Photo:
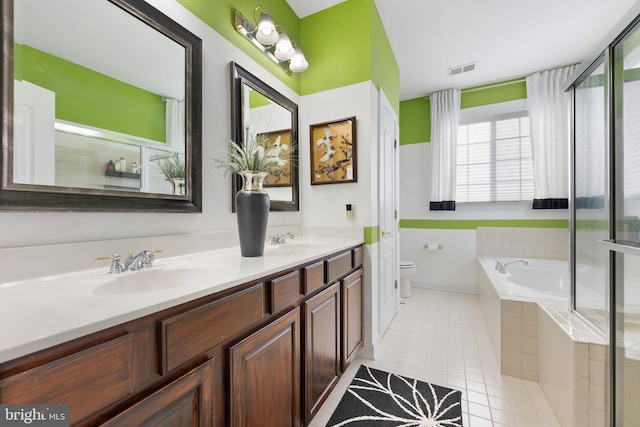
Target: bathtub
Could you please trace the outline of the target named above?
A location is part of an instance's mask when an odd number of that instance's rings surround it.
[[[583,426],[585,421],[595,414],[599,414],[598,419],[605,419],[603,408],[606,404],[606,391],[601,379],[606,378],[606,363],[607,339],[600,331],[570,311],[568,262],[529,258],[525,258],[530,264],[515,263],[507,265],[505,274],[495,271],[496,261],[507,262],[515,257],[478,256],[477,283],[478,297],[492,347],[503,374],[539,383],[562,426],[571,427]],[[586,386],[591,391],[585,395],[583,391]]]
[[[567,261],[526,258],[527,265],[521,262],[516,262],[505,266],[506,273],[500,273],[494,269],[497,261],[505,263],[514,258],[479,257],[479,261],[485,269],[490,271],[493,284],[501,297],[519,297],[537,299],[569,300],[570,284]]]

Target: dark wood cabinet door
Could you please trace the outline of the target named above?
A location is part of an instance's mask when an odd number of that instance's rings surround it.
[[[362,270],[361,268],[343,279],[342,288],[342,370],[343,373],[351,362],[356,356],[363,343],[363,332],[362,309],[363,289]]]
[[[304,303],[305,325],[305,417],[307,425],[333,388],[338,379],[340,372],[340,291],[339,283],[336,283]]]
[[[236,427],[253,427],[257,426],[274,427],[300,426],[300,309],[296,308],[240,342],[230,349],[231,390],[230,425]]]
[[[102,426],[115,427],[147,426],[162,427],[209,427],[213,425],[213,385],[213,359],[198,367],[106,422]]]

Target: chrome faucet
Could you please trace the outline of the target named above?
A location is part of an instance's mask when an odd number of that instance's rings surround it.
[[[146,268],[152,267],[152,264],[155,259],[154,253],[163,252],[160,250],[154,251],[144,250],[134,256],[133,251],[128,251],[128,256],[123,263],[120,254],[115,254],[108,257],[98,257],[94,259],[97,261],[108,260],[112,260],[108,273],[113,274],[121,273],[127,271],[135,271]]]
[[[290,237],[288,238],[293,239],[295,238],[294,234],[289,232],[290,233],[286,233],[279,235],[278,234],[270,236],[271,238],[271,245],[277,245],[286,243],[286,237]]]
[[[517,262],[521,262],[525,265],[529,265],[529,262],[523,259],[515,259],[506,262],[496,261],[495,270],[503,274],[507,272],[506,267],[508,265]]]
[[[154,253],[148,250],[144,250],[134,256],[133,251],[129,251],[127,259],[124,262],[124,267],[125,271],[136,271],[140,269],[152,267],[152,263],[155,259]]]

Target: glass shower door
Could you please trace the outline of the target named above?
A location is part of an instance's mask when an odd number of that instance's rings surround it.
[[[608,245],[612,251],[612,260],[615,266],[614,274],[615,290],[615,335],[613,340],[615,356],[615,424],[633,427],[640,426],[640,346],[640,84],[640,31],[637,26],[626,34],[613,48],[614,62],[614,110],[616,127],[615,132],[614,159],[614,187],[615,239]]]
[[[607,277],[608,259],[608,252],[598,241],[609,239],[610,231],[608,196],[608,150],[606,102],[608,71],[604,55],[592,66],[590,71],[582,81],[574,87],[574,143],[573,158],[575,203],[574,201],[575,244],[573,252],[575,288],[574,299],[574,309],[595,325],[604,331],[608,331],[608,299],[609,289]]]

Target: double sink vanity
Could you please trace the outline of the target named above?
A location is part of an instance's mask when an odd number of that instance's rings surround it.
[[[71,425],[129,426],[134,425],[294,426],[307,425],[362,345],[363,240],[299,238],[280,245],[266,245],[264,257],[242,258],[237,247],[164,258],[158,255],[151,268],[109,275],[107,267],[14,282],[0,283],[0,311],[8,322],[0,333],[0,403],[69,404]]]
[[[227,240],[210,243],[205,235],[155,236],[156,230],[175,218],[164,216],[147,229],[149,237],[50,245],[0,248],[0,404],[69,404],[69,425],[274,426],[307,426],[362,344],[363,252],[362,238],[301,238],[267,247],[263,257],[245,258]],[[41,213],[40,222],[47,212],[68,212],[201,213],[203,176],[202,135],[203,100],[203,60],[209,61],[210,70],[223,70],[201,53],[218,49],[210,36],[203,40],[177,21],[192,21],[191,15],[169,16],[142,0],[114,0],[91,2],[90,7],[65,9],[59,3],[0,0],[2,19],[3,77],[1,84],[3,115],[0,172],[0,211]],[[232,61],[225,73],[207,75],[208,84],[231,79],[231,140],[243,144],[245,132],[256,135],[273,128],[290,138],[291,160],[298,157],[298,105]],[[165,250],[147,268],[110,274],[108,263],[93,269],[93,258],[130,250]],[[291,166],[287,181],[269,188],[272,211],[299,211],[299,172]],[[175,154],[183,163],[185,192],[176,194],[156,169],[159,152]],[[105,177],[104,166],[124,153],[142,167],[142,177],[132,184],[119,177]],[[85,163],[59,167],[53,155],[58,149],[70,154],[64,158],[100,159],[97,165]],[[218,207],[195,221],[194,229],[206,229],[224,209]],[[182,134],[164,118],[185,113]],[[60,70],[94,70],[80,78],[68,71],[58,73],[48,63],[62,64]],[[78,38],[92,49],[73,49],[74,57],[67,55]],[[252,94],[263,98],[259,108],[247,102]],[[170,244],[151,248],[148,242],[165,241]],[[85,238],[79,230],[68,242]],[[133,102],[141,92],[148,103]],[[240,188],[236,178],[231,184],[233,194]],[[57,99],[65,99],[65,109],[59,109]],[[162,43],[151,46],[146,40],[156,40]],[[226,232],[214,229],[216,238]],[[135,104],[133,112],[122,107]],[[131,220],[147,222],[138,215]],[[89,107],[91,100],[102,108]]]

